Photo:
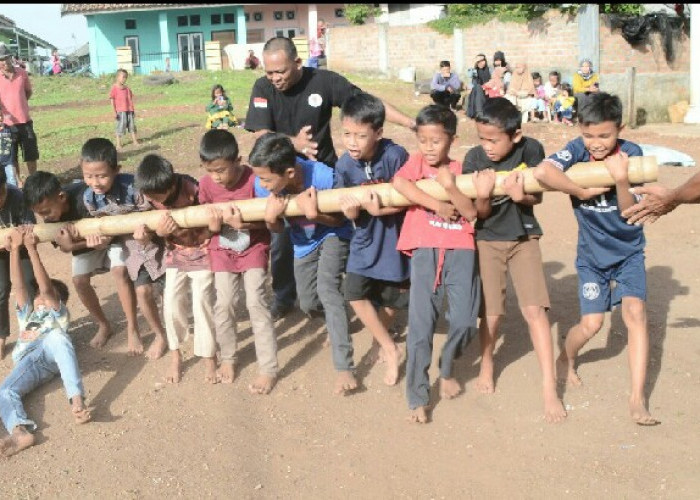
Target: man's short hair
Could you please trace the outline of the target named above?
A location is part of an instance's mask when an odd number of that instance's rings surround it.
[[[346,118],[358,123],[365,124],[370,124],[373,130],[377,131],[384,126],[386,114],[385,107],[382,101],[378,98],[370,94],[364,92],[353,95],[345,100],[341,108],[340,119],[342,120]]]
[[[442,125],[445,131],[448,135],[453,136],[456,134],[457,124],[457,116],[448,107],[441,105],[433,104],[425,107],[420,110],[416,118],[416,127],[437,124]]]
[[[136,171],[134,179],[134,184],[137,189],[146,195],[151,194],[164,194],[174,185],[176,178],[172,164],[168,160],[161,156],[156,154],[149,154],[143,158]]]
[[[295,45],[290,38],[284,37],[275,37],[268,40],[265,44],[263,48],[263,53],[268,52],[280,51],[284,51],[286,55],[290,61],[294,61],[298,58],[298,54],[297,49]]]
[[[23,188],[23,195],[26,206],[32,208],[46,199],[50,198],[58,194],[62,191],[62,186],[57,176],[52,173],[44,171],[36,171],[26,178]]]
[[[117,152],[115,145],[108,139],[104,138],[91,138],[83,144],[81,151],[81,162],[102,162],[107,163],[112,170],[116,170],[118,167]]]
[[[511,137],[519,130],[521,129],[522,119],[521,113],[516,106],[504,97],[488,98],[484,104],[482,109],[475,118],[476,122],[496,126]]]
[[[236,161],[239,157],[239,147],[235,136],[227,130],[219,129],[211,129],[204,134],[200,142],[199,153],[200,161],[208,163],[221,159],[229,161]]]
[[[621,127],[623,110],[621,100],[617,95],[602,92],[600,93],[592,93],[586,96],[582,105],[579,110],[578,120],[581,125],[592,125],[610,121],[615,123],[618,128]]]
[[[257,139],[253,147],[249,156],[249,161],[252,167],[268,167],[273,174],[282,175],[289,168],[293,168],[296,164],[296,152],[293,144],[290,138],[283,133],[269,132]]]
[[[442,60],[439,65],[440,68],[447,67],[451,67],[450,61],[448,60]]]

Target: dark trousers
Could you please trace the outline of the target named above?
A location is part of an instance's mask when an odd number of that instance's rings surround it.
[[[293,306],[297,296],[296,289],[296,284],[294,274],[294,260],[293,245],[290,238],[290,230],[289,226],[285,226],[284,230],[280,233],[272,233],[270,250],[271,256],[271,263],[272,285],[275,297],[275,304],[279,307],[289,307]]]
[[[10,278],[10,253],[4,250],[0,250],[0,338],[7,338],[10,333],[9,308],[9,298],[12,285]],[[29,300],[33,300],[37,292],[38,287],[34,277],[31,262],[25,248],[21,248],[20,253],[20,263]]]
[[[459,101],[461,96],[459,92],[455,92],[451,93],[446,91],[431,91],[431,97],[435,103],[446,106],[451,108],[455,108]]]

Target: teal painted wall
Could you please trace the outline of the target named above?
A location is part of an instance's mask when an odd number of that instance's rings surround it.
[[[166,58],[170,57],[170,71],[181,71],[178,53],[178,34],[195,33],[202,33],[202,51],[205,42],[212,39],[211,31],[236,31],[237,42],[246,43],[238,37],[240,22],[235,20],[243,15],[243,8],[239,6],[221,6],[223,7],[140,11],[97,14],[86,17],[89,31],[91,68],[93,73],[97,75],[115,72],[117,68],[116,47],[126,45],[125,36],[137,36],[139,40],[139,65],[134,68],[136,74],[148,74],[154,70],[166,70]],[[188,22],[191,15],[200,15],[200,26],[178,26],[177,20],[178,16],[188,16]],[[221,14],[221,24],[211,25],[211,14]],[[126,19],[135,19],[136,29],[126,29],[125,24]],[[223,23],[223,14],[233,14],[233,23]],[[167,35],[161,35],[161,30],[167,26]],[[163,46],[166,39],[169,47]]]

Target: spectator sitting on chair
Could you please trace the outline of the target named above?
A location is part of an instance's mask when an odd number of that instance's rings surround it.
[[[515,65],[515,69],[509,85],[508,85],[505,97],[518,107],[520,111],[524,114],[524,121],[527,121],[527,115],[535,106],[536,102],[534,98],[536,92],[532,76],[529,72],[525,63],[520,62]]]
[[[435,74],[431,83],[431,96],[434,102],[441,105],[449,107],[450,109],[455,110],[459,101],[462,83],[456,73],[451,72],[450,62],[446,60],[440,61],[440,71]]]
[[[254,50],[250,49],[249,54],[245,61],[244,65],[245,69],[251,69],[253,70],[259,67],[260,63],[260,61],[258,57],[254,55]]]

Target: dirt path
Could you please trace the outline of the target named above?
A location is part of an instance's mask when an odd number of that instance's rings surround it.
[[[700,351],[700,322],[696,300],[700,293],[700,207],[684,206],[647,229],[648,313],[652,346],[648,388],[651,411],[664,422],[653,428],[637,427],[627,418],[628,373],[625,331],[618,313],[612,316],[581,357],[580,373],[585,387],[563,393],[570,415],[563,425],[547,425],[541,417],[538,364],[512,293],[507,303],[508,313],[497,349],[497,392],[491,396],[479,395],[471,388],[479,369],[476,342],[457,363],[457,378],[467,387],[464,395],[452,401],[434,401],[433,422],[423,427],[406,423],[405,380],[390,389],[382,384],[382,367],[370,369],[361,363],[371,345],[369,335],[355,319],[352,325],[362,390],[346,398],[332,396],[333,373],[329,349],[323,347],[325,332],[321,320],[308,321],[297,312],[277,323],[281,379],[268,397],[250,396],[245,388],[255,373],[254,349],[246,313],[241,328],[239,377],[233,385],[204,385],[202,365],[191,357],[191,343],[187,344],[184,381],[176,387],[161,383],[168,361],[126,357],[125,324],[110,277],[102,274],[93,281],[117,333],[103,352],[87,346],[95,329],[74,292],[68,304],[74,321],[73,334],[95,422],[75,427],[58,378],[26,399],[27,412],[39,423],[38,445],[3,463],[2,498],[72,497],[109,498],[199,497],[232,498],[478,498],[490,497],[547,498],[605,496],[611,498],[696,498],[700,483],[697,472],[700,455],[700,374],[697,361]],[[575,257],[576,225],[567,196],[549,193],[535,211],[545,230],[542,248],[552,305],[553,335],[560,336],[577,318]],[[662,125],[625,132],[624,138],[677,148],[700,159],[699,128]],[[575,129],[529,123],[524,131],[543,141],[548,154],[574,136]],[[70,257],[46,246],[41,249],[52,275],[69,281]],[[454,156],[460,160],[476,140],[472,123],[461,123]],[[698,170],[662,167],[660,181],[676,186]],[[386,135],[413,149],[413,136],[389,124]],[[180,144],[183,162],[196,159],[197,129],[188,143]],[[444,335],[436,335],[433,381]],[[242,151],[250,151],[251,136],[241,133]],[[12,368],[9,357],[0,363],[2,377]]]

